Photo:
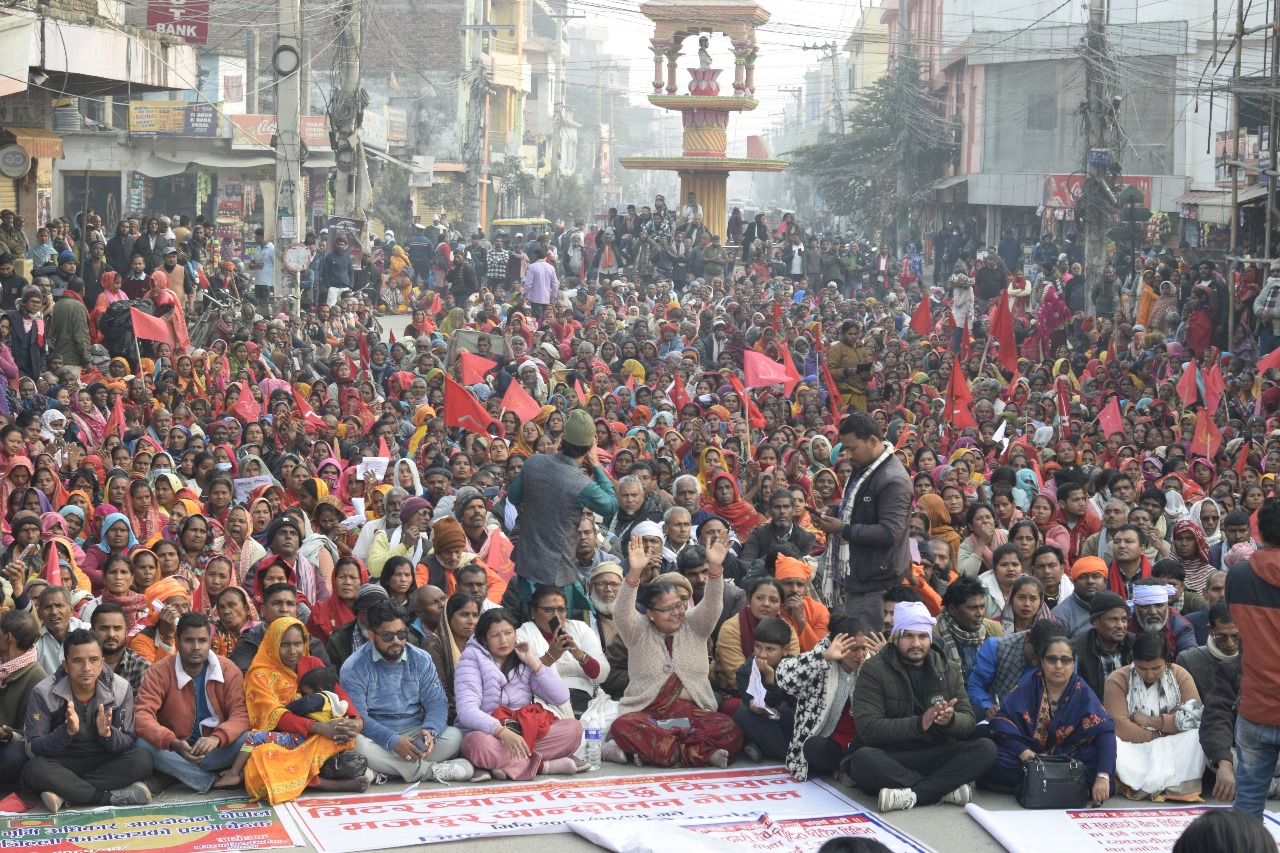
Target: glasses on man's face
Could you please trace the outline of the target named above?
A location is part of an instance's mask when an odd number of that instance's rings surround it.
[[[539,606],[539,609],[545,613],[553,615],[565,615],[568,609],[564,606],[555,607]]]
[[[380,633],[381,640],[385,643],[389,643],[395,640],[406,641],[408,637],[408,633],[407,629],[403,629],[394,632],[386,631]]]
[[[620,590],[622,584],[618,582],[596,581],[592,585],[601,591],[615,591]]]
[[[1075,661],[1074,657],[1066,656],[1043,656],[1042,662],[1049,665],[1066,667],[1073,666]]]
[[[1238,644],[1241,638],[1239,633],[1231,634],[1217,633],[1210,635],[1217,645],[1229,644]]]
[[[664,608],[650,608],[653,612],[665,615],[671,615],[685,611],[688,606],[686,601],[682,600],[674,604]]]

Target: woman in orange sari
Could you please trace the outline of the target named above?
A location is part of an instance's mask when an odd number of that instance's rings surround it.
[[[342,687],[335,684],[329,693],[339,701],[329,703],[329,721],[315,720],[320,713],[304,716],[292,713],[287,706],[299,697],[298,681],[310,671],[324,668],[323,662],[307,653],[310,638],[301,620],[285,617],[272,622],[243,682],[251,730],[245,736],[244,747],[233,766],[217,778],[215,788],[239,787],[242,783],[252,798],[277,804],[294,800],[308,787],[329,791],[366,791],[369,782],[367,773],[345,780],[323,779],[318,774],[323,764],[331,758],[354,747],[355,737],[363,730],[363,719],[356,713]]]

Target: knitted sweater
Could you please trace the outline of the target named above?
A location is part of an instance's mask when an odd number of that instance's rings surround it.
[[[667,659],[664,635],[653,626],[646,615],[636,609],[637,588],[624,582],[614,607],[614,619],[628,650],[628,685],[619,704],[619,714],[641,711],[654,701],[671,674],[662,672]],[[706,711],[716,711],[717,701],[709,680],[708,639],[716,626],[723,607],[723,574],[709,575],[702,600],[688,610],[681,628],[673,635],[671,658],[675,674],[696,704]]]

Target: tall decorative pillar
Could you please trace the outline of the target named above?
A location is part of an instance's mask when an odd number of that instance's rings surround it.
[[[668,73],[666,91],[667,95],[674,95],[678,92],[677,77],[678,63],[681,55],[678,43],[676,46],[667,48],[666,54],[667,58],[667,69]]]
[[[667,48],[666,44],[653,39],[650,49],[654,56],[654,70],[653,89],[655,94],[660,94],[663,90],[665,80],[663,70],[664,59]]]

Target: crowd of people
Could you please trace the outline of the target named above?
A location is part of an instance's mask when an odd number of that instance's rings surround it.
[[[658,767],[726,767],[740,758],[783,761],[797,780],[828,775],[875,798],[881,811],[970,802],[974,785],[1013,794],[1036,756],[1073,756],[1087,767],[1088,798],[1197,802],[1207,793],[1256,817],[1276,792],[1280,615],[1280,392],[1269,356],[1280,327],[1280,261],[1262,281],[1255,268],[1223,269],[1178,250],[1136,259],[1133,276],[1083,269],[1048,236],[1032,251],[960,249],[930,287],[914,246],[903,257],[759,215],[722,244],[693,196],[539,234],[461,234],[443,220],[370,243],[365,288],[352,281],[347,236],[319,234],[303,314],[282,313],[265,238],[249,249],[245,287],[181,218],[123,222],[106,242],[97,218],[36,235],[27,252],[53,241],[29,283],[0,255],[0,367],[9,382],[0,397],[0,593],[0,782],[38,793],[48,809],[145,803],[169,780],[200,792],[234,788],[275,804],[312,789],[357,792],[384,780],[470,782],[580,773],[600,761]],[[94,346],[97,301],[114,299],[151,297],[175,333],[115,358]],[[216,278],[244,303],[224,337],[190,341],[179,323]],[[145,283],[131,291],[108,271],[120,249]],[[398,341],[375,318],[400,309],[412,316]],[[14,251],[13,216],[0,213],[0,238]]]

